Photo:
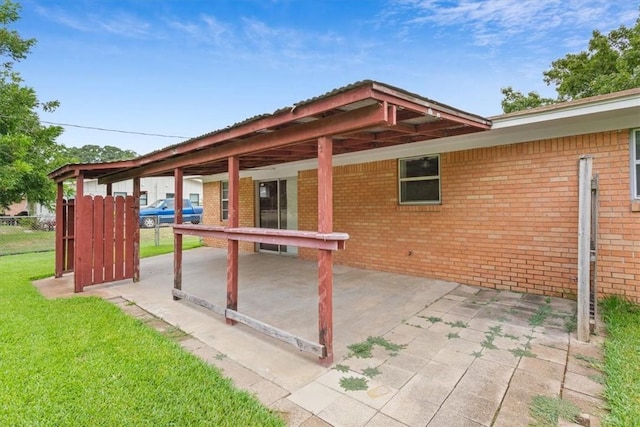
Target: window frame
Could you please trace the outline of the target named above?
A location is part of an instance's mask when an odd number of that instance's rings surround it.
[[[140,194],[140,198],[139,202],[140,206],[144,206],[148,205],[148,193],[145,191],[141,191]]]
[[[193,206],[200,206],[200,197],[199,193],[190,193],[189,196],[189,200]]]
[[[398,168],[398,205],[438,205],[442,204],[441,181],[441,159],[440,154],[430,154],[428,155],[421,155],[404,158],[399,158],[397,166]],[[428,181],[432,181],[437,179],[438,183],[438,200],[408,201],[402,201],[402,183],[405,182]],[[427,175],[416,177],[402,177],[402,162],[419,159],[422,158],[436,158],[438,162],[437,165],[437,175]]]
[[[640,189],[638,183],[639,178],[638,175],[640,167],[640,128],[631,129],[630,148],[630,170],[632,200],[636,201],[640,200]]]
[[[229,185],[228,181],[220,181],[220,217],[221,221],[227,221],[229,213],[229,190],[228,185]],[[226,191],[226,198],[224,197]],[[226,206],[225,204],[226,201]]]

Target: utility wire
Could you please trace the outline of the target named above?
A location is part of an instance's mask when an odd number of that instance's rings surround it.
[[[64,123],[59,123],[40,120],[41,123],[60,126],[69,127],[109,132],[121,133],[126,134],[133,134],[138,135],[160,137],[166,138],[185,139],[190,139],[191,137],[172,135],[150,133],[133,131],[120,130],[116,129],[112,129],[97,127],[79,125]]]

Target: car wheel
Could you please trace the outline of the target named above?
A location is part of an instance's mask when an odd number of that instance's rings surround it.
[[[196,218],[194,219],[192,219],[191,222],[193,224],[198,224],[200,223],[200,219]]]
[[[156,219],[153,217],[145,217],[142,222],[143,227],[146,228],[152,228],[154,227],[156,223]]]

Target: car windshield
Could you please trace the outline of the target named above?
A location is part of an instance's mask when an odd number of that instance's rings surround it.
[[[149,208],[156,208],[160,206],[164,203],[164,199],[160,199],[147,206]]]

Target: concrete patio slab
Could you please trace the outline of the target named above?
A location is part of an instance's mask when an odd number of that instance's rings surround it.
[[[578,405],[595,422],[606,411],[597,377],[597,361],[602,360],[602,337],[597,335],[591,343],[578,343],[573,333],[566,329],[575,313],[574,301],[479,288],[436,280],[336,266],[334,274],[334,366],[322,367],[316,358],[240,324],[229,326],[221,316],[184,301],[174,301],[170,295],[173,281],[172,254],[141,260],[141,281],[135,285],[128,281],[87,288],[83,295],[100,295],[152,327],[174,338],[186,350],[219,369],[240,388],[245,389],[282,416],[290,426],[306,426],[528,426],[533,420],[528,412],[535,396],[565,399]],[[240,255],[239,312],[315,342],[317,333],[317,264],[288,257],[259,254]],[[183,290],[218,305],[225,306],[226,251],[210,248],[202,248],[184,252]],[[57,279],[46,279],[35,284],[46,297],[72,296],[72,275]],[[356,379],[364,390],[351,390],[344,379]],[[369,346],[371,358],[356,354],[354,344],[359,348]]]

